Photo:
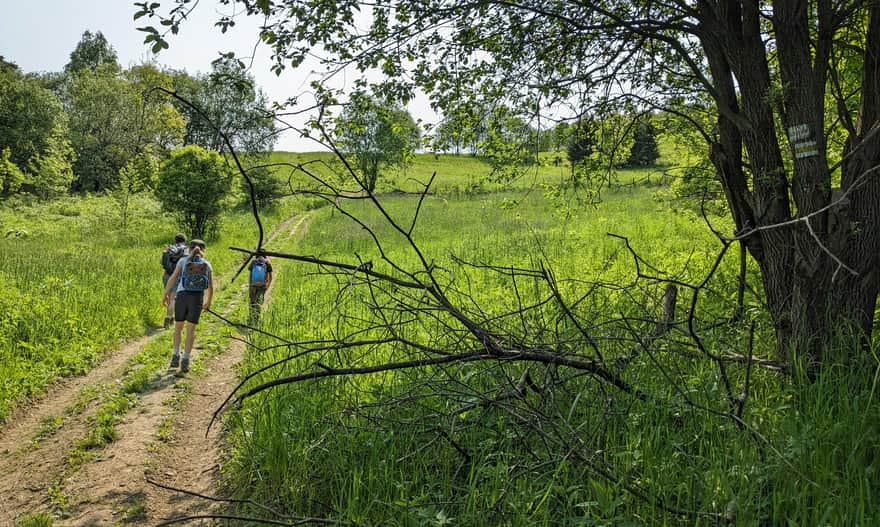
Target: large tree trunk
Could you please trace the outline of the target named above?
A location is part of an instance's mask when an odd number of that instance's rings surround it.
[[[834,36],[829,0],[818,1],[818,30],[815,39],[811,35],[806,1],[780,0],[775,1],[773,23],[781,89],[774,89],[757,4],[732,0],[701,3],[699,33],[712,75],[715,99],[719,109],[719,141],[711,147],[710,156],[721,179],[739,234],[748,236],[745,243],[760,269],[770,315],[775,327],[780,359],[799,357],[816,366],[834,358],[825,355],[836,331],[843,326],[855,327],[864,339],[870,336],[880,277],[877,272],[880,237],[880,133],[869,137],[880,113],[878,50],[880,43],[880,6],[872,6],[865,64],[860,125],[848,147],[851,152],[843,168],[842,191],[856,186],[841,206],[832,207],[831,176],[827,160],[824,124],[826,79]],[[778,113],[789,139],[789,148],[782,149],[775,125],[774,110]],[[789,169],[783,161],[783,150],[791,160]]]
[[[744,11],[738,1],[725,0],[703,8],[701,39],[708,58],[716,90],[714,96],[719,108],[719,129],[720,143],[710,156],[719,172],[740,235],[747,235],[746,243],[762,274],[768,307],[781,351],[792,338],[791,306],[792,274],[792,232],[786,228],[759,230],[763,227],[784,223],[791,218],[788,196],[788,182],[776,137],[773,110],[769,103],[770,73],[761,35],[757,9]],[[748,155],[750,178],[746,176],[742,160],[744,147]],[[740,158],[735,165],[727,159]],[[751,179],[751,190],[745,182]],[[738,84],[739,98],[734,92]]]
[[[880,4],[874,2],[870,7],[862,73],[862,89],[858,119],[847,141],[841,179],[841,203],[833,209],[839,226],[834,247],[846,264],[852,267],[858,274],[839,272],[833,290],[832,310],[853,322],[861,330],[866,344],[870,338],[880,283]]]
[[[778,49],[780,78],[782,85],[780,114],[788,136],[791,161],[792,198],[796,206],[798,223],[792,227],[794,258],[791,311],[793,341],[789,345],[790,350],[803,356],[812,364],[821,364],[835,320],[831,308],[832,258],[828,251],[828,206],[831,194],[831,176],[827,161],[824,122],[825,109],[824,98],[828,64],[827,53],[831,36],[822,25],[815,40],[811,39],[807,3],[799,0],[782,0],[774,3],[773,25]],[[829,6],[823,0],[817,20],[827,20]],[[818,58],[814,65],[812,54],[814,49]]]

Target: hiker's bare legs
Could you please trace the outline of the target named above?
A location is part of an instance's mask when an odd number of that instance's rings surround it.
[[[187,332],[183,356],[184,358],[188,359],[193,348],[195,337],[195,332],[196,324],[190,322],[186,323],[187,328]],[[183,323],[178,323],[181,324],[181,328]]]
[[[166,309],[166,317],[173,321],[175,314],[175,303],[176,291],[171,293],[170,301]]]
[[[175,321],[174,331],[173,338],[173,352],[171,361],[170,368],[174,368],[178,367],[179,363],[180,351],[181,335],[184,323],[183,321]]]
[[[179,353],[182,336],[182,332],[184,325],[185,321],[176,321],[175,324],[173,339],[173,347],[175,354]]]

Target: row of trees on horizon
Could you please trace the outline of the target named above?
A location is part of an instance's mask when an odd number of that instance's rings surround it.
[[[210,73],[193,75],[149,62],[122,68],[114,49],[101,32],[85,32],[61,72],[24,73],[15,63],[0,56],[0,197],[27,194],[45,198],[70,192],[134,191],[143,187],[152,187],[158,178],[157,167],[175,149],[192,144],[221,154],[228,149],[223,134],[236,151],[265,154],[273,149],[279,131],[267,97],[237,60],[215,60]],[[659,158],[655,129],[650,117],[620,117],[618,122],[596,119],[563,120],[550,127],[539,128],[502,106],[484,105],[448,115],[425,136],[404,107],[367,94],[354,94],[329,131],[340,151],[353,157],[372,191],[380,169],[407,162],[419,150],[491,157],[514,146],[519,155],[511,161],[535,163],[539,152],[556,152],[555,164],[564,158],[572,165],[601,154],[618,166],[649,166]]]
[[[168,69],[149,62],[124,68],[120,65],[115,51],[102,33],[86,31],[70,55],[70,59],[61,72],[24,73],[14,62],[0,56],[0,194],[3,198],[20,192],[45,198],[69,192],[101,192],[141,185],[150,185],[157,175],[153,169],[174,150],[185,145],[196,145],[208,151],[224,152],[227,148],[218,129],[222,130],[235,149],[248,152],[270,152],[275,142],[276,128],[266,95],[254,84],[252,77],[233,61],[215,61],[210,73],[193,75],[181,70]],[[176,92],[183,100],[169,97],[167,92]]]

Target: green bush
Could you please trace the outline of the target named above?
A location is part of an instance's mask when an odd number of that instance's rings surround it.
[[[216,230],[224,198],[230,193],[232,180],[231,173],[219,154],[195,145],[190,145],[172,153],[169,159],[161,166],[156,194],[165,209],[177,218],[180,227],[189,232],[196,238],[205,238],[208,233]]]
[[[286,188],[284,181],[273,171],[265,167],[255,167],[247,170],[247,174],[253,187],[253,196],[256,201],[258,208],[262,209],[270,206],[281,197],[285,194]],[[251,189],[245,179],[241,177],[240,181],[243,205],[250,207],[251,203]]]

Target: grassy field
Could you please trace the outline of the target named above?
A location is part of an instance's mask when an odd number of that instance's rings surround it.
[[[570,185],[566,167],[549,162],[524,169],[515,179],[493,180],[487,165],[475,157],[420,155],[411,166],[380,179],[376,202],[344,198],[335,211],[329,202],[300,195],[265,213],[267,228],[307,208],[315,209],[305,237],[268,246],[270,250],[345,264],[341,268],[276,257],[276,284],[242,368],[246,389],[284,377],[302,375],[317,377],[259,392],[225,415],[230,449],[223,476],[229,492],[273,508],[240,506],[236,514],[275,520],[320,517],[356,525],[432,526],[547,525],[871,525],[878,522],[880,422],[875,371],[830,369],[813,384],[735,359],[720,363],[711,357],[770,357],[773,345],[754,269],[749,269],[743,316],[734,320],[739,253],[728,253],[709,279],[709,271],[723,247],[691,208],[670,198],[668,165],[601,175],[602,192]],[[39,394],[58,378],[85,370],[122,340],[141,335],[161,321],[159,251],[176,230],[149,196],[142,196],[125,231],[109,197],[73,198],[42,204],[5,203],[0,209],[0,273],[11,293],[0,301],[0,419],[21,399]],[[218,274],[235,270],[241,256],[226,246],[253,246],[257,232],[248,211],[230,207],[217,240],[209,240],[208,254]],[[306,181],[296,164],[348,191],[331,155],[276,153],[277,173],[297,185]],[[678,308],[673,326],[657,333],[665,286],[678,283]],[[497,355],[443,362],[447,357],[485,352],[490,341],[501,347]],[[722,216],[708,218],[720,232],[730,232],[729,221]],[[435,173],[437,178],[424,200],[415,195]],[[467,325],[471,322],[488,331],[487,341]],[[418,367],[382,368],[417,361]]]
[[[7,293],[0,298],[0,423],[19,400],[40,394],[57,379],[86,371],[104,354],[112,351],[124,340],[139,336],[160,325],[163,317],[160,253],[179,229],[161,211],[157,202],[148,195],[142,195],[132,207],[136,212],[127,229],[120,229],[120,216],[116,202],[108,197],[71,197],[47,203],[6,203],[0,209],[0,277],[6,285]],[[229,245],[248,246],[256,241],[256,228],[248,210],[232,208],[222,221],[221,234],[216,240],[209,240],[209,257],[218,273],[228,270],[240,262],[241,255],[224,249]],[[290,214],[300,205],[292,202],[266,212],[267,229]]]
[[[420,154],[407,166],[384,171],[377,185],[377,192],[384,193],[396,191],[411,192],[422,192],[432,176],[436,176],[430,192],[445,195],[459,196],[467,194],[491,192],[513,189],[540,189],[545,186],[565,184],[571,175],[571,169],[567,162],[554,163],[549,155],[541,155],[541,163],[517,169],[514,177],[506,178],[499,174],[493,175],[491,167],[480,157],[468,155],[434,154]],[[279,152],[273,154],[271,162],[279,165],[279,172],[286,177],[296,172],[293,167],[300,165],[324,178],[333,173],[344,172],[344,168],[331,153],[291,153]],[[662,157],[656,167],[633,170],[618,169],[608,173],[602,171],[599,177],[612,187],[631,186],[636,182],[644,184],[658,184],[664,177],[669,167],[667,162],[675,156],[671,151],[666,157]],[[294,179],[301,181],[301,177],[294,175]]]
[[[620,171],[597,205],[586,205],[570,192],[552,192],[552,182],[563,176],[556,167],[538,167],[533,176],[504,187],[482,183],[476,158],[427,157],[380,185],[379,205],[410,237],[394,230],[369,202],[346,200],[340,206],[361,224],[327,208],[318,212],[305,239],[289,251],[355,265],[369,261],[372,271],[403,280],[425,279],[430,270],[454,306],[517,349],[554,349],[564,357],[583,359],[600,354],[612,372],[643,396],[629,394],[577,369],[554,365],[492,360],[380,371],[378,366],[430,359],[481,348],[480,340],[429,300],[350,271],[333,271],[298,262],[284,262],[262,328],[280,338],[254,334],[246,371],[255,373],[247,387],[281,378],[369,370],[371,375],[341,374],[279,386],[246,399],[242,410],[228,415],[233,454],[226,473],[230,490],[294,517],[324,517],[363,525],[870,525],[880,520],[876,495],[880,420],[875,397],[875,372],[830,370],[817,383],[807,384],[739,362],[715,363],[709,355],[771,356],[772,338],[754,288],[746,293],[745,317],[732,323],[739,255],[731,252],[699,294],[692,338],[685,315],[694,294],[681,286],[676,329],[651,338],[666,281],[701,284],[721,247],[694,213],[671,203],[657,183],[663,171]],[[388,193],[437,172],[436,193],[423,201],[413,228],[417,197]],[[549,271],[571,314],[556,305],[541,270]],[[527,369],[538,388],[516,391]],[[638,278],[634,259],[621,236],[629,241],[645,277]],[[267,517],[265,510],[243,508],[239,513]],[[732,418],[739,400],[745,402],[741,418]],[[712,219],[719,230],[730,230],[721,217]],[[595,352],[581,334],[591,335]]]

